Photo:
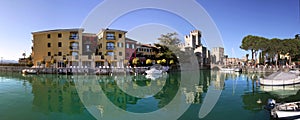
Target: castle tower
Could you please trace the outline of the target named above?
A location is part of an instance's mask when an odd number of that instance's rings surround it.
[[[190,32],[190,34],[185,36],[185,47],[189,47],[193,49],[194,49],[202,45],[201,42],[201,31],[198,30],[194,30]]]

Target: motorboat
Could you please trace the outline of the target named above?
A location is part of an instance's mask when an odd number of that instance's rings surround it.
[[[147,74],[145,77],[148,79],[155,80],[163,76],[161,75],[163,74]]]
[[[260,82],[261,86],[262,85],[268,86],[266,85],[273,86],[279,86],[292,85],[300,83],[300,76],[297,75],[293,73],[288,72],[284,72],[280,71],[278,72],[276,72],[264,78],[260,78],[259,82]]]
[[[234,71],[236,69],[232,68],[229,68],[223,67],[219,69],[222,71]]]
[[[289,72],[291,73],[298,74],[299,76],[300,72],[298,69],[290,69]]]
[[[150,68],[150,69],[145,71],[146,74],[149,75],[162,74],[162,70],[158,69],[154,67]]]
[[[234,68],[234,71],[237,72],[242,72],[242,69],[237,67],[238,68]]]
[[[22,72],[24,74],[37,74],[37,71],[33,69],[23,69]]]
[[[299,119],[300,117],[300,101],[296,102],[280,103],[276,103],[276,101],[272,99],[269,99],[268,102],[268,108],[270,108],[271,115],[273,118],[280,119]]]

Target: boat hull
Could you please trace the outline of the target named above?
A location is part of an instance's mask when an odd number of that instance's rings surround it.
[[[282,86],[289,85],[300,84],[300,77],[293,79],[274,80],[261,78],[260,77],[260,81],[259,81],[261,85],[270,86]]]
[[[276,117],[280,119],[296,119],[300,118],[300,111],[276,111],[275,114],[276,112]]]

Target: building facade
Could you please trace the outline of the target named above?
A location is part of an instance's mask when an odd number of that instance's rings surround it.
[[[104,56],[105,61],[100,63],[100,65],[104,65],[106,66],[108,64],[112,66],[119,67],[124,67],[125,61],[125,41],[126,35],[125,37],[126,31],[110,29],[103,29],[97,34],[98,38],[98,51],[97,55]]]
[[[224,58],[224,48],[222,47],[214,47],[213,49],[212,47],[211,53],[212,55],[211,60],[212,64],[224,64],[223,60]]]
[[[64,29],[48,30],[44,31],[32,32],[33,38],[32,43],[33,41],[32,52],[32,57],[34,66],[39,66],[44,65],[42,66],[49,67],[54,65],[57,67],[64,66],[65,61],[76,63],[78,62],[78,56],[82,53],[81,49],[82,39],[82,34],[84,30],[79,28],[77,29]]]
[[[137,46],[137,41],[133,40],[129,38],[126,38],[125,45],[125,62],[127,63],[135,57],[135,53]]]

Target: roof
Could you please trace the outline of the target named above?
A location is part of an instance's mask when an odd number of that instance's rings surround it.
[[[32,34],[42,33],[53,32],[67,31],[84,31],[84,29],[82,28],[74,28],[70,29],[60,29],[46,30],[42,31],[32,32]]]
[[[126,42],[137,42],[137,41],[130,38],[126,38],[128,37],[125,38]]]
[[[127,33],[127,31],[120,30],[116,29],[112,29],[106,28],[107,29],[103,29],[98,33],[101,33],[105,31],[108,32],[117,32],[115,31],[119,32],[122,32]]]

